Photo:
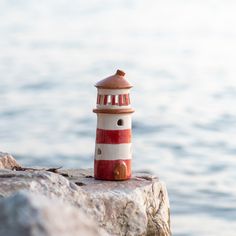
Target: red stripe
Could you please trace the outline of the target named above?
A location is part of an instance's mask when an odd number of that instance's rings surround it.
[[[105,95],[104,98],[104,105],[108,104],[107,103],[107,97],[109,96]]]
[[[96,143],[107,144],[114,144],[127,143],[131,143],[131,129],[117,130],[111,130],[97,129],[96,138]]]
[[[119,106],[122,106],[123,102],[123,96],[121,95],[119,95]]]
[[[119,106],[125,106],[126,104],[126,99],[125,101],[126,95],[124,94],[120,95],[119,96]]]
[[[125,94],[125,105],[128,105],[129,103],[128,94]]]
[[[129,160],[95,160],[94,163],[94,176],[96,179],[111,180],[117,180],[117,178],[115,176],[115,172],[117,165],[125,163],[126,167],[126,172],[122,179],[118,179],[121,180],[125,180],[130,178],[131,176],[131,159],[127,159]]]
[[[112,105],[116,105],[115,100],[115,95],[112,95]]]
[[[126,102],[126,94],[123,94],[123,105],[122,103],[123,106],[127,105]]]

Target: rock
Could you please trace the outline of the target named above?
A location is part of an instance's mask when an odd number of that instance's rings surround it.
[[[10,154],[6,153],[0,152],[0,169],[11,169],[15,167],[20,167],[20,166],[16,161]]]
[[[94,236],[105,236],[108,234],[101,230],[94,221],[89,220],[87,216],[77,209],[67,204],[60,202],[57,200],[50,200],[43,196],[31,194],[26,192],[20,192],[15,195],[7,198],[0,201],[0,236],[55,236],[53,235],[62,236],[75,236],[79,235]]]
[[[87,194],[80,188],[74,183],[69,181],[61,175],[42,170],[38,171],[30,171],[32,170],[24,171],[11,171],[13,170],[2,169],[0,172],[0,196],[7,197],[20,190],[27,190],[33,193],[41,194],[49,198],[53,199],[58,198],[63,201],[80,207],[84,203],[82,202],[87,202]],[[77,200],[80,199],[80,201]]]
[[[156,177],[149,174],[139,173],[135,173],[132,179],[128,181],[101,181],[93,179],[93,173],[92,169],[88,170],[81,170],[76,169],[72,170],[63,170],[59,171],[64,175],[68,175],[68,179],[81,187],[89,196],[90,200],[88,209],[95,209],[91,214],[95,216],[100,225],[104,227],[108,232],[117,235],[147,235],[166,236],[171,235],[170,228],[170,214],[168,194],[164,183],[160,181]]]
[[[64,202],[69,203],[80,209],[87,214],[87,216],[92,218],[111,235],[118,235],[137,236],[146,235],[167,236],[171,235],[170,228],[169,202],[165,184],[153,176],[136,172],[131,180],[127,181],[103,181],[95,180],[92,175],[92,170],[77,170],[60,170],[58,174],[53,173],[46,171],[22,171],[0,170],[0,195],[6,197],[19,190],[24,189],[34,193],[40,193],[52,199],[57,198]]]

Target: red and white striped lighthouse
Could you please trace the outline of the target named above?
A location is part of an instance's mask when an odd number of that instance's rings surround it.
[[[95,148],[94,175],[96,179],[109,180],[125,180],[131,178],[131,161],[132,157],[131,134],[131,115],[134,111],[130,105],[130,99],[129,92],[132,85],[124,78],[125,74],[122,70],[117,70],[116,74],[98,82],[95,86],[98,90],[97,99],[97,104],[96,109],[93,110],[97,115],[96,147]]]

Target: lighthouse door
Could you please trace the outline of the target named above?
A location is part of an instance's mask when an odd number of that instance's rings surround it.
[[[127,167],[125,163],[126,162],[120,162],[122,163],[117,163],[117,165],[115,167],[114,172],[114,176],[115,180],[122,180],[127,178]]]

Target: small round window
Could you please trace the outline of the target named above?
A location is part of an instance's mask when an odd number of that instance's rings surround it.
[[[124,125],[124,121],[121,119],[120,118],[117,122],[118,127],[119,126],[123,126]]]
[[[100,148],[97,149],[97,154],[100,155],[102,154],[102,152]]]

